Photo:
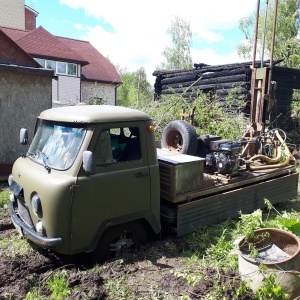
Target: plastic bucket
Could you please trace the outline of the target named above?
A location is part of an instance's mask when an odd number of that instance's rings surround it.
[[[254,231],[254,236],[259,239],[241,239],[238,244],[238,256],[239,272],[243,280],[247,282],[255,293],[260,285],[261,287],[263,278],[267,277],[271,274],[276,274],[276,280],[284,292],[288,294],[289,299],[293,299],[300,296],[300,245],[300,241],[298,237],[291,233],[283,230],[272,228],[265,228]],[[250,255],[248,248],[249,243],[253,243],[258,251],[258,257],[252,258]],[[268,268],[263,271],[258,268],[262,264]],[[267,232],[269,233],[269,237],[262,237],[262,235]]]

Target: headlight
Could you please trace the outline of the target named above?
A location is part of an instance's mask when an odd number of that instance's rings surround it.
[[[32,208],[35,214],[40,217],[42,216],[42,207],[40,198],[38,194],[34,194],[31,200]]]
[[[8,178],[8,183],[10,187],[13,181],[13,176],[11,173]]]

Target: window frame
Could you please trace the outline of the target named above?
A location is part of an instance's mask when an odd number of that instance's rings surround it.
[[[68,62],[51,60],[49,59],[38,58],[34,58],[36,62],[40,64],[42,68],[50,69],[55,71],[55,74],[62,75],[66,75],[70,77],[78,77],[78,72],[79,68],[77,63]],[[65,72],[60,72],[59,69],[59,64],[64,64],[65,66]],[[55,63],[55,66],[49,67],[48,68],[48,63],[51,64]]]
[[[142,161],[142,149],[140,128],[136,126],[131,126],[131,128],[137,129],[139,134],[133,137],[130,131],[129,126],[125,126],[123,127],[103,128],[99,133],[93,152],[95,161],[96,167],[102,167],[114,165],[136,163]],[[98,146],[103,134],[109,133],[109,142],[111,151],[107,151],[107,159],[105,163],[97,163],[97,151],[102,148]],[[125,159],[121,156],[125,153],[127,146],[136,138],[135,142],[139,141],[139,149],[137,149],[138,153],[136,158]],[[117,142],[120,147],[115,148],[113,141]],[[99,155],[98,151],[99,159],[102,157],[103,153]],[[116,134],[117,131],[120,131],[120,135]],[[119,143],[122,139],[125,143]]]

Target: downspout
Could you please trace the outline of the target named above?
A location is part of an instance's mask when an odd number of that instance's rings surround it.
[[[79,103],[81,103],[82,95],[82,77],[81,79],[82,73],[82,68],[81,64],[79,64],[80,66],[80,77],[79,75],[80,83],[80,94]]]
[[[117,85],[116,84],[115,91],[115,106],[117,106],[117,89],[120,85],[121,84]]]

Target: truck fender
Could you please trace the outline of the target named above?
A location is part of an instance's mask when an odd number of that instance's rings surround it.
[[[92,259],[97,262],[101,263],[109,259],[115,258],[126,252],[134,250],[148,241],[149,232],[143,221],[133,221],[127,223],[116,225],[108,228],[104,231],[99,240],[95,250],[92,253]]]

